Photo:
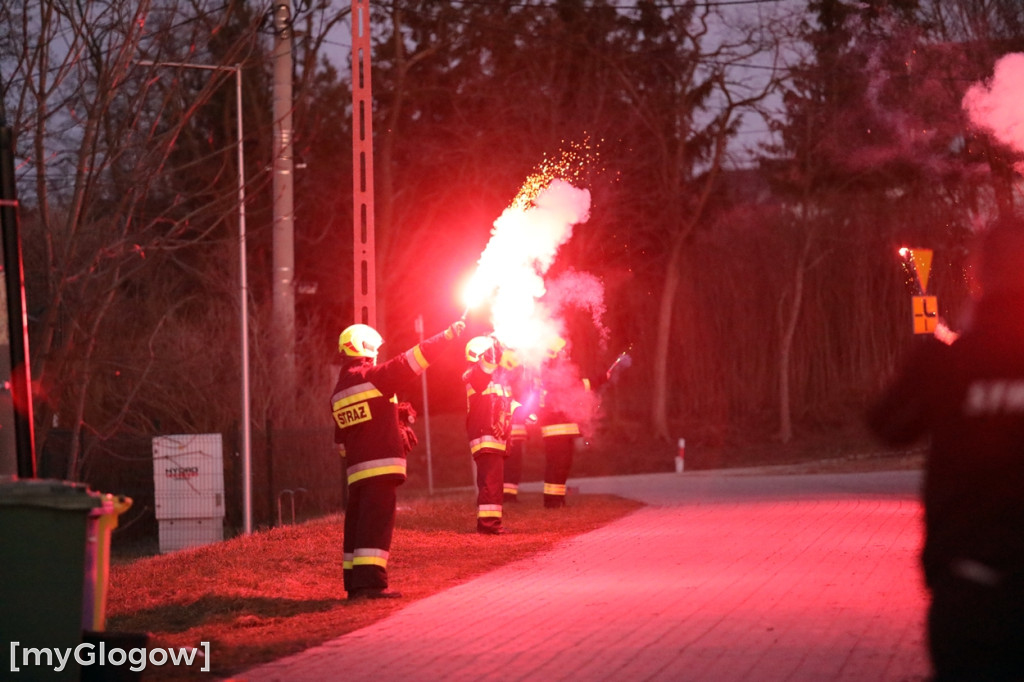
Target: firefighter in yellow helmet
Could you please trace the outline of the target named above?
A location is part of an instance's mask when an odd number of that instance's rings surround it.
[[[394,527],[397,487],[406,480],[406,449],[400,428],[396,392],[416,379],[464,330],[465,324],[458,320],[445,330],[386,362],[376,363],[383,339],[376,330],[364,323],[348,326],[339,336],[339,349],[343,362],[331,400],[331,408],[335,426],[335,441],[346,456],[346,470],[349,493],[344,522],[344,553],[343,566],[344,586],[350,599],[400,597],[400,593],[388,589],[387,565]]]
[[[578,368],[569,360],[566,340],[558,336],[549,344],[548,357],[541,369],[541,391],[539,421],[545,458],[543,497],[545,508],[560,508],[565,506],[566,484],[571,468],[577,440],[581,437],[580,418],[591,416],[596,406],[588,379],[580,379]]]
[[[469,365],[463,376],[467,394],[467,431],[471,454],[476,465],[477,479],[477,531],[482,534],[497,535],[504,533],[502,514],[504,464],[512,414],[516,406],[512,400],[506,371],[500,364],[502,349],[500,343],[492,337],[478,336],[467,342],[466,359]]]

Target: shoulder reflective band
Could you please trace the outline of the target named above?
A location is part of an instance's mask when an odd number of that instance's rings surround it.
[[[422,351],[419,345],[416,345],[405,353],[406,362],[416,375],[420,375],[429,365],[429,363],[423,355]]]
[[[389,552],[378,548],[356,548],[353,554],[353,567],[372,565],[386,568],[387,563],[389,556]]]
[[[346,406],[372,398],[378,397],[382,397],[382,393],[371,383],[365,382],[345,389],[335,394],[332,398],[332,407],[335,411]]]
[[[567,423],[563,424],[554,424],[541,427],[541,433],[542,437],[569,435],[575,436],[580,435],[580,431],[578,425],[574,423]]]
[[[544,483],[543,494],[545,495],[566,496],[566,484],[560,484]]]
[[[502,518],[502,505],[494,505],[482,504],[478,506],[478,518]]]
[[[470,441],[470,447],[471,453],[475,455],[478,451],[485,449],[490,449],[502,452],[506,450],[506,443],[497,439],[492,435],[486,435]]]
[[[348,484],[350,484],[368,478],[385,475],[392,474],[406,475],[406,460],[403,458],[383,458],[365,462],[347,467]]]

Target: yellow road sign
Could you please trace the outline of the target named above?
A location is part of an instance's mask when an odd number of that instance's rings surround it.
[[[929,276],[933,255],[933,249],[917,248],[910,248],[909,253],[910,261],[915,271],[920,286],[921,294],[927,294]]]
[[[933,334],[938,324],[938,318],[937,297],[933,296],[912,296],[912,302],[914,334]]]

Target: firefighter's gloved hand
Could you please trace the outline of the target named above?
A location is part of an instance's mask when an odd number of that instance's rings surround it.
[[[449,340],[455,339],[461,335],[465,329],[465,323],[461,320],[457,320],[448,327],[444,332],[444,337]]]
[[[400,422],[409,425],[415,423],[417,414],[411,403],[403,401],[398,404],[398,417]]]
[[[403,448],[403,453],[407,456],[418,443],[418,438],[412,428],[404,422],[399,422],[399,432],[401,437]]]

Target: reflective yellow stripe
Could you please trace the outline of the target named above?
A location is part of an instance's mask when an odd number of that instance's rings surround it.
[[[362,383],[339,392],[333,396],[332,400],[333,410],[337,410],[348,405],[368,399],[382,396],[382,394],[373,384],[367,383]]]
[[[423,355],[419,345],[417,345],[405,353],[406,360],[410,368],[418,375],[429,366],[429,363]]]
[[[511,427],[511,436],[514,438],[527,438],[527,430],[525,425],[516,424]]]
[[[383,459],[371,460],[366,462],[348,467],[347,472],[349,484],[368,478],[390,474],[398,474],[405,475],[407,468],[406,460],[402,458],[385,458]]]
[[[354,567],[372,565],[384,568],[386,567],[389,555],[387,551],[375,548],[361,548],[355,550],[352,563]]]
[[[502,518],[502,505],[479,505],[478,510],[478,518]]]
[[[543,437],[562,435],[580,435],[580,431],[578,425],[574,423],[567,423],[563,424],[554,424],[541,427],[541,433]]]
[[[481,450],[487,448],[504,452],[506,449],[506,445],[504,441],[500,441],[490,435],[486,435],[470,441],[470,449],[472,454],[475,454]]]
[[[518,484],[510,483],[503,483],[503,494],[517,494],[519,488]]]
[[[343,553],[343,570],[350,570],[353,566],[353,561],[354,555],[351,553]]]
[[[543,492],[544,495],[555,495],[562,496],[566,495],[566,484],[554,484],[545,482]]]

